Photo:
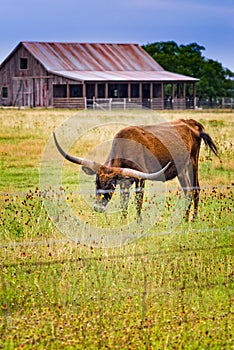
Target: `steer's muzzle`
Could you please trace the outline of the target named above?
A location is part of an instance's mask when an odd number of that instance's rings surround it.
[[[107,205],[111,199],[114,191],[107,189],[109,190],[98,189],[96,192],[96,199],[94,205],[94,211],[102,213],[106,211],[106,209]]]
[[[104,205],[99,204],[101,203],[96,203],[95,201],[94,206],[95,207],[93,207],[95,211],[101,213],[105,212],[106,208],[106,206]]]
[[[94,206],[95,207],[93,207],[95,211],[101,213],[105,212],[107,204],[108,204],[108,202],[104,197],[102,200],[98,199],[95,201]]]

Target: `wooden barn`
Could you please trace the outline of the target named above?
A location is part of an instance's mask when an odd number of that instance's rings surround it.
[[[195,108],[196,83],[198,79],[166,71],[138,44],[75,43],[37,42],[20,42],[0,66],[0,106],[19,106],[73,108],[82,109],[90,107],[94,108],[115,105],[127,107],[135,106],[161,110],[166,109],[176,109]]]

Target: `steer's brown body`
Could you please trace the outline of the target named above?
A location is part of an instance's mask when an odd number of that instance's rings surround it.
[[[194,201],[194,215],[197,215],[200,188],[198,178],[198,161],[201,142],[202,138],[217,156],[217,150],[215,145],[209,135],[204,132],[204,128],[201,124],[194,120],[185,120],[181,119],[170,123],[163,123],[156,125],[129,126],[119,131],[114,138],[111,151],[106,161],[103,165],[90,161],[84,159],[71,156],[62,150],[55,137],[56,144],[61,154],[67,159],[75,163],[83,165],[83,170],[90,175],[96,173],[96,201],[93,209],[103,212],[115,189],[118,183],[121,189],[121,198],[123,214],[126,215],[131,185],[135,182],[137,195],[136,208],[137,206],[138,219],[140,219],[144,190],[144,183],[146,179],[158,181],[167,181],[177,177],[184,191],[190,197],[190,202],[186,213],[188,218],[192,198]]]

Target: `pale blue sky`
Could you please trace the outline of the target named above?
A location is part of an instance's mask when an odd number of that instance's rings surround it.
[[[36,1],[30,0],[2,0],[0,7],[0,63],[4,60],[13,48],[21,41],[45,41],[108,42],[123,42],[145,44],[157,41],[166,41],[173,40],[179,44],[187,44],[195,42],[205,47],[204,56],[221,62],[223,66],[229,68],[234,72],[234,0],[200,0],[196,1],[186,0],[118,0],[114,1],[108,0],[40,0]]]

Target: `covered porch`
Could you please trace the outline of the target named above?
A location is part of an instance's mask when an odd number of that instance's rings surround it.
[[[169,109],[188,109],[195,108],[196,104],[196,86],[195,82],[168,81],[166,82],[132,82],[86,82],[75,84],[57,84],[53,86],[53,107],[76,108],[93,108],[99,106],[110,104],[115,105],[121,104],[125,107],[136,105],[139,107],[158,110]]]

